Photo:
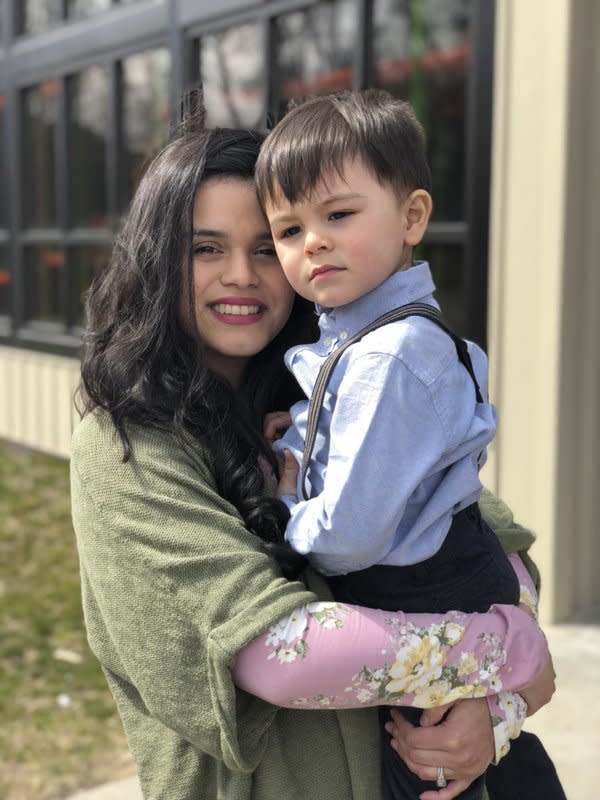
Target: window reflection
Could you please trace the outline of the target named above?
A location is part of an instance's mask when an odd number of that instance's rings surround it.
[[[200,70],[207,113],[207,122],[209,126],[242,127],[256,128],[261,123],[265,97],[262,75],[263,54],[264,48],[261,25],[256,24],[248,24],[221,32],[204,36],[200,41]]]
[[[95,277],[102,272],[107,265],[110,251],[107,246],[99,245],[95,246],[82,246],[69,248],[69,273],[70,277],[69,288],[69,315],[77,327],[84,327],[85,317],[84,312],[85,294]]]
[[[57,80],[49,79],[23,92],[22,99],[23,125],[22,159],[23,177],[23,219],[27,227],[50,227],[56,225],[55,184],[55,168],[54,149],[60,85]]]
[[[18,29],[20,33],[29,34],[34,34],[42,32],[57,25],[61,21],[62,15],[62,0],[20,0],[15,6],[18,16]]]
[[[67,0],[67,17],[75,19],[84,18],[105,10],[110,8],[111,4],[111,0]]]
[[[139,180],[146,161],[162,147],[167,138],[169,119],[168,84],[170,64],[168,50],[161,48],[131,56],[123,61],[123,99],[124,175],[125,184],[122,205],[127,205]]]
[[[466,335],[465,324],[464,301],[465,284],[463,263],[464,259],[464,251],[462,245],[436,244],[430,243],[421,245],[415,252],[415,259],[428,261],[431,267],[433,276],[436,286],[436,298],[440,304],[445,322],[453,331],[460,335]]]
[[[280,82],[278,94],[279,102],[278,114],[282,114],[290,98],[310,94],[320,94],[351,87],[353,54],[356,41],[356,27],[357,15],[355,0],[338,0],[302,11],[287,14],[277,19],[277,78]]]
[[[11,312],[11,298],[12,276],[9,261],[9,251],[8,247],[4,245],[0,245],[0,329],[7,327]]]
[[[25,248],[24,268],[25,323],[52,323],[51,328],[63,327],[59,324],[62,319],[60,303],[60,293],[61,273],[64,268],[65,262],[64,251],[53,245],[41,246],[31,246]]]
[[[427,132],[428,155],[433,175],[434,219],[456,220],[464,217],[465,126],[468,64],[470,55],[469,28],[473,0],[374,0],[374,49],[376,84],[389,90],[393,95],[410,101]]]
[[[106,224],[107,215],[106,166],[106,149],[108,102],[108,75],[106,69],[94,65],[68,79],[69,129],[69,188],[70,226],[98,227]]]

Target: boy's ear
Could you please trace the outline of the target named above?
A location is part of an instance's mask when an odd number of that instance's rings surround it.
[[[433,204],[431,195],[426,190],[420,189],[416,189],[407,197],[402,206],[402,212],[404,217],[405,231],[404,241],[406,245],[415,246],[420,243],[425,233],[432,211]]]

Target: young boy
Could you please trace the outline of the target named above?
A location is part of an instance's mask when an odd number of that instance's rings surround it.
[[[378,90],[315,97],[292,109],[271,132],[261,152],[256,169],[257,185],[283,270],[296,292],[316,303],[321,333],[318,343],[293,347],[285,360],[309,399],[291,408],[292,425],[275,447],[281,453],[288,450],[304,468],[296,487],[280,488],[291,515],[285,537],[327,577],[337,598],[347,602],[408,611],[485,611],[493,603],[519,603],[519,583],[493,532],[482,522],[477,503],[482,489],[478,473],[496,429],[495,408],[486,400],[487,358],[478,346],[464,343],[439,324],[429,264],[412,262],[412,249],[422,241],[432,209],[431,182],[422,130],[408,105]],[[383,798],[416,798],[433,784],[419,780],[394,753],[385,734],[382,755]],[[358,333],[386,313],[411,305],[409,316]],[[483,796],[483,776],[459,796],[472,800]],[[327,376],[316,377],[332,352],[340,357]],[[447,785],[443,769],[439,768],[437,788]],[[564,798],[564,794],[543,792],[538,796]],[[390,719],[384,711],[382,725]]]

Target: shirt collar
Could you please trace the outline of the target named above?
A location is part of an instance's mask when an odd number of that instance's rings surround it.
[[[435,287],[428,262],[417,262],[407,270],[396,272],[370,292],[354,301],[338,308],[325,308],[317,304],[316,309],[320,315],[319,324],[322,331],[329,333],[344,331],[351,336],[383,314],[396,308],[415,302],[426,303],[438,308],[438,303],[432,298]]]

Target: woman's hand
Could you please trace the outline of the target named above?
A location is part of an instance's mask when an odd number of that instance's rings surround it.
[[[423,792],[420,800],[452,800],[469,786],[473,780],[483,773],[494,757],[494,742],[491,721],[486,698],[478,698],[459,701],[453,706],[444,720],[434,727],[414,727],[394,708],[391,712],[392,720],[385,726],[392,736],[392,746],[411,770],[423,780],[436,781],[438,768],[442,766],[449,785],[444,789]]]
[[[526,702],[528,707],[527,716],[531,716],[533,714],[550,701],[555,691],[555,681],[556,675],[551,657],[549,657],[544,669],[538,675],[532,683],[523,689],[519,690],[519,693]]]
[[[265,416],[263,424],[263,433],[270,445],[280,438],[291,425],[291,415],[286,411],[268,412]]]

